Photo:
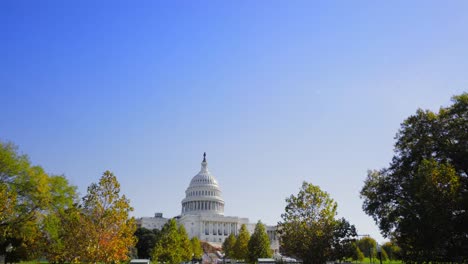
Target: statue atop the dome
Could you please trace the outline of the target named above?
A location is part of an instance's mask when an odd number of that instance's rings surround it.
[[[206,152],[204,152],[203,157],[203,162],[206,162]]]

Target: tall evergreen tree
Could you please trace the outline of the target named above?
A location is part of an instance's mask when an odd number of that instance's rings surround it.
[[[235,258],[235,251],[236,237],[232,232],[225,240],[223,243],[223,250],[226,258]]]
[[[156,243],[152,256],[153,261],[161,262],[165,262],[171,264],[178,264],[183,261],[183,257],[180,248],[181,248],[180,244],[179,233],[175,219],[171,219],[164,226],[161,231],[161,237]]]
[[[243,260],[248,260],[249,254],[248,248],[248,244],[250,239],[250,233],[249,233],[245,224],[242,224],[237,237],[236,238],[236,242],[234,246],[234,256],[236,259]]]
[[[264,225],[259,220],[255,228],[254,232],[251,237],[248,244],[248,249],[249,257],[248,259],[250,263],[257,263],[258,258],[268,258],[272,256],[272,253],[270,247],[270,243],[269,238]]]

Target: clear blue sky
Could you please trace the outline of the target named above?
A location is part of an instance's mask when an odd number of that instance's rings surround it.
[[[463,1],[98,1],[9,1],[0,1],[0,94],[2,113],[0,117],[0,139],[15,142],[33,161],[52,173],[65,175],[84,194],[88,185],[98,180],[104,170],[111,170],[115,173],[135,209],[134,216],[152,216],[156,211],[172,217],[180,213],[180,203],[191,178],[199,171],[202,154],[206,150],[210,169],[220,183],[226,203],[226,215],[249,217],[253,222],[259,219],[268,224],[275,224],[284,210],[286,196],[298,192],[303,180],[318,185],[338,202],[339,214],[355,224],[360,234],[369,234],[382,241],[373,220],[362,212],[359,194],[368,169],[378,169],[388,165],[393,153],[394,137],[401,122],[419,107],[435,110],[450,103],[450,97],[468,90],[468,2]]]

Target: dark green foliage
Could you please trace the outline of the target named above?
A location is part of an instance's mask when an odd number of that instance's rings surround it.
[[[270,243],[268,235],[267,235],[265,226],[259,221],[256,225],[254,232],[251,237],[249,241],[248,246],[249,257],[248,259],[250,263],[257,263],[257,258],[271,258],[272,254],[270,247]]]
[[[396,137],[395,154],[389,167],[376,171],[370,171],[360,195],[364,200],[363,208],[365,212],[373,217],[384,235],[393,237],[400,247],[403,260],[410,261],[453,261],[468,260],[468,120],[468,92],[453,98],[453,105],[440,109],[438,113],[428,111],[418,110],[415,115],[411,116],[404,121]]]
[[[150,259],[151,257],[152,251],[154,248],[156,243],[160,236],[160,231],[156,229],[151,230],[144,228],[141,227],[136,230],[135,235],[137,237],[138,241],[136,245],[138,258],[143,259]]]
[[[351,258],[356,254],[356,247],[354,241],[357,235],[355,226],[350,224],[346,219],[342,218],[337,220],[335,224],[335,228],[333,234],[332,251],[332,255],[331,259],[341,261]]]

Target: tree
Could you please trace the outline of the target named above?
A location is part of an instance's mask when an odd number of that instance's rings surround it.
[[[385,251],[387,254],[389,259],[392,260],[397,260],[401,259],[400,253],[401,255],[401,249],[394,243],[390,241],[391,242],[385,242],[382,246],[382,247]]]
[[[226,258],[235,258],[235,251],[236,237],[232,232],[225,240],[223,243],[222,247]]]
[[[181,248],[179,236],[179,233],[175,219],[170,219],[164,226],[161,231],[161,237],[156,243],[152,256],[152,261],[165,262],[171,264],[178,264],[183,261],[183,257],[181,253]]]
[[[137,241],[136,245],[138,258],[143,259],[150,259],[152,251],[154,248],[156,243],[160,236],[160,231],[156,229],[151,230],[141,227],[136,230],[135,235],[138,241]]]
[[[387,253],[384,248],[381,247],[380,249],[381,251],[381,255],[382,261],[387,261],[389,258]],[[378,253],[377,256],[378,258]]]
[[[196,237],[194,237],[190,240],[192,248],[193,256],[194,259],[201,259],[203,255],[203,250],[201,246],[201,244],[198,238]]]
[[[333,234],[332,251],[332,259],[336,260],[341,261],[351,258],[356,254],[355,243],[354,244],[355,239],[354,239],[357,235],[355,226],[350,224],[345,218],[341,218],[335,222],[335,226]]]
[[[64,210],[72,204],[76,197],[76,187],[70,185],[64,176],[56,176],[46,173],[41,166],[33,166],[26,155],[19,154],[17,146],[11,143],[0,142],[0,248],[4,249],[6,245],[11,243],[15,248],[14,253],[10,254],[16,261],[42,256],[45,249],[56,250],[55,244],[49,247],[48,243],[58,241],[51,239],[57,232],[58,226],[53,227],[56,222],[51,220],[57,212]]]
[[[374,238],[368,237],[363,237],[357,241],[357,245],[362,253],[363,253],[365,257],[367,257],[371,259],[376,255],[375,253],[377,249],[377,243]]]
[[[271,258],[272,254],[270,247],[270,243],[268,235],[267,236],[265,225],[258,221],[255,228],[254,232],[251,237],[248,243],[248,250],[249,256],[248,258],[250,263],[257,263],[258,258]]]
[[[402,259],[409,261],[459,261],[468,259],[468,161],[468,96],[468,92],[461,95],[453,97],[453,103],[450,107],[441,108],[438,113],[427,110],[418,110],[415,115],[411,116],[404,121],[396,137],[395,153],[389,167],[378,170],[369,171],[360,195],[364,199],[363,208],[366,213],[372,216],[384,235],[393,237],[401,248]]]
[[[87,231],[91,224],[90,220],[83,212],[80,204],[73,204],[71,207],[57,213],[55,220],[59,223],[59,227],[55,229],[52,229],[58,231],[47,240],[52,249],[45,251],[47,259],[51,262],[63,263],[65,262],[72,263],[76,263],[86,259],[86,250],[89,245],[88,242],[88,236]],[[54,221],[53,226],[58,225]],[[54,242],[52,239],[58,239]]]
[[[180,249],[180,253],[182,257],[182,261],[187,262],[191,260],[193,255],[192,246],[191,242],[188,237],[185,227],[181,224],[178,228],[178,232]]]
[[[237,259],[243,260],[247,260],[249,256],[248,245],[250,238],[250,233],[249,233],[245,224],[242,224],[237,237],[236,238],[236,242],[234,246],[234,257]]]
[[[86,254],[83,260],[91,262],[103,262],[107,263],[124,261],[128,259],[129,250],[136,245],[136,239],[134,235],[136,228],[135,218],[129,218],[129,212],[133,210],[129,203],[129,201],[124,195],[120,196],[120,185],[114,175],[110,171],[106,171],[100,179],[98,184],[93,183],[88,188],[87,194],[83,199],[83,215],[87,218],[88,226],[83,227],[87,238]]]
[[[70,245],[63,244],[65,237],[69,235],[69,233],[74,231],[64,229],[66,226],[63,222],[70,212],[76,203],[74,203],[77,199],[74,186],[70,186],[67,179],[62,176],[51,176],[49,180],[51,200],[52,205],[40,223],[40,228],[42,236],[41,239],[42,243],[41,251],[50,262],[66,262],[66,251],[70,250]]]
[[[352,245],[354,249],[353,252],[351,259],[355,261],[363,262],[361,261],[363,261],[365,257],[361,250],[360,249],[354,241],[352,244]]]
[[[333,244],[348,239],[347,234],[354,233],[347,230],[352,228],[350,224],[348,228],[344,228],[342,233],[338,230],[346,222],[335,220],[337,204],[326,192],[322,191],[319,187],[303,181],[302,187],[296,197],[293,195],[286,199],[287,204],[285,209],[285,213],[281,215],[283,221],[278,223],[278,227],[282,252],[286,255],[301,259],[306,264],[325,263],[328,259],[333,258]]]

